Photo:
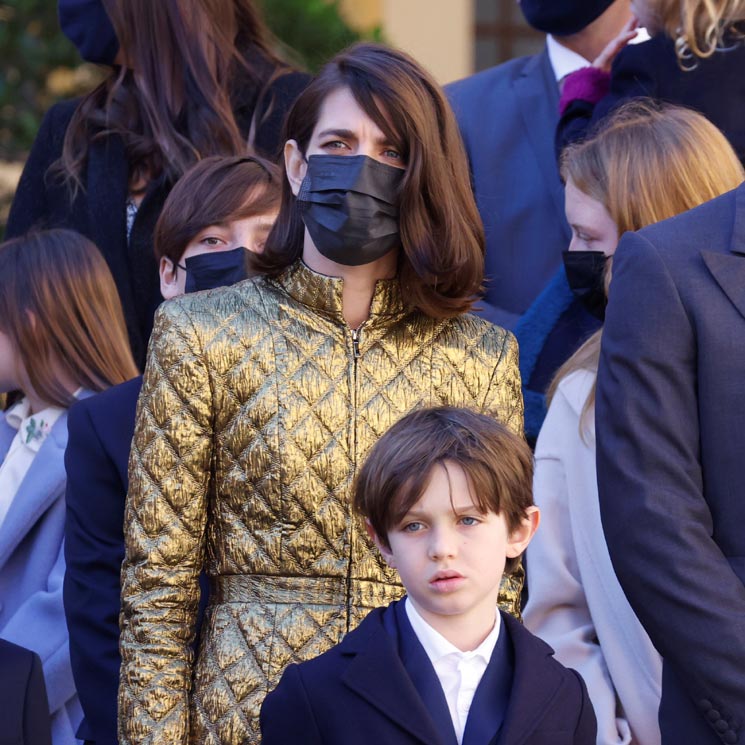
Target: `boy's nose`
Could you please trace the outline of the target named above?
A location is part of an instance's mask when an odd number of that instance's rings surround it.
[[[445,529],[432,529],[430,534],[429,551],[429,558],[436,560],[454,557],[457,552],[457,538],[452,531]]]

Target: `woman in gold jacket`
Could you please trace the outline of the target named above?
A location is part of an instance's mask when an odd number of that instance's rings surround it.
[[[470,187],[468,169],[454,118],[436,82],[407,55],[368,43],[334,57],[298,99],[286,122],[285,181],[280,216],[256,265],[257,276],[229,289],[189,295],[164,304],[158,312],[139,404],[126,513],[126,558],[123,566],[122,663],[119,709],[120,743],[259,743],[259,706],[288,663],[308,659],[332,646],[369,611],[403,594],[396,574],[387,568],[350,510],[350,487],[358,466],[376,439],[404,414],[418,407],[449,403],[490,413],[520,433],[522,405],[515,338],[469,313],[483,280],[483,232]],[[203,568],[210,578],[211,592],[196,660],[191,650],[198,602],[198,577]],[[522,571],[504,580],[500,603],[517,614]]]

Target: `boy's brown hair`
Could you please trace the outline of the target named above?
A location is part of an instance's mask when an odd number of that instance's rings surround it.
[[[383,545],[389,547],[387,533],[400,522],[419,499],[426,488],[434,467],[446,461],[459,465],[467,476],[474,504],[483,512],[502,514],[510,532],[518,528],[532,505],[533,456],[526,442],[491,417],[465,408],[436,407],[418,410],[406,415],[389,429],[372,448],[356,479],[353,490],[353,506],[358,513],[367,519]],[[517,560],[507,558],[506,571],[512,571]]]
[[[226,225],[231,222],[248,218],[278,209],[280,201],[280,171],[276,165],[257,156],[213,156],[204,159],[189,169],[178,181],[167,198],[154,230],[154,252],[157,261],[166,256],[174,264],[179,262],[189,243],[203,230],[212,225]]]

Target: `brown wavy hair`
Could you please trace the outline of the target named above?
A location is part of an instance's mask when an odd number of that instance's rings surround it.
[[[301,152],[305,154],[326,96],[341,88],[348,88],[361,108],[401,152],[407,165],[399,197],[400,226],[402,249],[399,265],[399,282],[410,305],[435,318],[451,317],[470,310],[482,288],[484,248],[483,228],[471,187],[467,160],[455,118],[438,84],[415,60],[405,53],[376,44],[362,43],[348,48],[328,62],[296,101],[285,122],[284,140],[296,140]],[[302,255],[304,227],[295,197],[286,178],[282,186],[282,201],[279,215],[263,253],[252,255],[251,260],[257,273],[276,276]]]
[[[33,392],[48,403],[63,407],[68,407],[74,398],[61,381],[72,380],[76,386],[92,391],[100,391],[135,377],[138,371],[131,353],[122,309],[117,290],[107,264],[94,244],[82,235],[70,230],[54,229],[12,239],[0,245],[0,330],[8,336],[20,359]]]
[[[619,235],[642,228],[686,211],[737,187],[745,178],[743,167],[725,136],[701,114],[683,107],[638,99],[625,105],[612,114],[588,140],[568,147],[562,155],[561,174],[564,181],[571,179],[576,188],[604,205],[617,226]],[[598,330],[558,369],[547,395],[549,403],[562,379],[578,369],[597,372],[602,330]],[[583,410],[583,418],[594,406],[595,388],[594,384]],[[607,265],[606,292],[611,282],[611,258]]]
[[[275,164],[255,156],[239,157],[212,156],[201,161],[188,170],[178,181],[167,198],[154,230],[154,252],[157,260],[167,256],[174,264],[179,261],[189,243],[203,230],[212,225],[225,224],[278,209],[280,201],[280,170]]]
[[[210,155],[246,153],[248,145],[234,116],[232,96],[246,96],[252,86],[257,98],[263,82],[280,63],[269,46],[269,33],[251,0],[102,0],[118,38],[121,66],[115,66],[108,78],[80,101],[67,130],[58,168],[74,193],[83,186],[81,177],[90,145],[113,134],[121,136],[130,170],[130,189],[159,179],[174,182],[195,162]],[[236,89],[238,71],[244,88]]]
[[[449,460],[461,467],[467,476],[474,505],[483,513],[503,514],[508,531],[512,532],[520,526],[533,502],[532,490],[533,464],[532,452],[526,442],[492,417],[468,409],[445,406],[421,409],[410,413],[401,419],[382,435],[371,450],[356,478],[353,489],[353,506],[356,512],[367,519],[383,545],[389,549],[388,533],[403,520],[425,491],[435,467]],[[508,572],[514,569],[520,559],[507,558],[506,568]]]

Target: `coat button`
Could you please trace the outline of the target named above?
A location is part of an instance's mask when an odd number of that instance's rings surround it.
[[[722,736],[725,743],[729,745],[734,745],[738,742],[738,738],[736,734],[732,731],[728,731],[727,733]]]
[[[714,709],[710,709],[707,713],[706,715],[709,720],[709,721],[714,722],[720,719],[721,718],[720,713],[718,710]]]
[[[711,701],[707,699],[703,699],[698,702],[698,706],[700,710],[705,711],[707,711],[713,707],[712,703]]]
[[[715,729],[719,732],[723,733],[727,731],[729,727],[726,721],[721,719],[714,724]]]

